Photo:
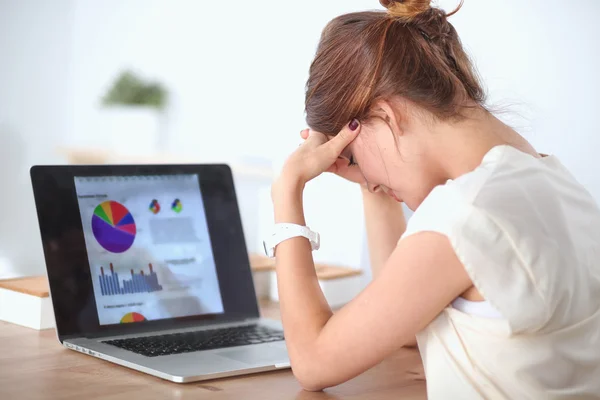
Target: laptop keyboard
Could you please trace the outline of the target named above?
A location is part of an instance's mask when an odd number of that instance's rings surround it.
[[[183,353],[263,343],[284,340],[283,332],[255,324],[225,328],[179,333],[123,339],[105,341],[105,343],[149,357],[153,357]]]

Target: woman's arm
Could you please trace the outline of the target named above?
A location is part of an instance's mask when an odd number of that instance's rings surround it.
[[[401,202],[400,204],[395,200],[381,191],[372,193],[365,187],[361,186],[363,197],[363,203],[365,218],[371,267],[373,277],[377,277],[383,266],[396,247],[399,239],[406,229],[406,222]]]
[[[452,249],[446,237],[436,233],[427,232],[406,237],[394,250],[375,280],[358,296],[334,315],[331,311],[319,286],[313,263],[310,244],[305,238],[295,238],[279,243],[276,252],[277,259],[276,266],[281,312],[288,350],[294,375],[306,390],[319,390],[342,383],[367,370],[407,343],[439,314],[449,303],[472,285],[468,275]],[[279,188],[273,195],[276,222],[288,222],[304,225],[301,188],[287,189]]]
[[[363,203],[372,275],[374,279],[376,278],[397,245],[400,238],[406,229],[406,221],[402,205],[382,191],[371,193],[365,186],[361,186],[363,197]],[[417,338],[413,338],[404,345],[408,347],[417,347]]]
[[[406,343],[428,324],[452,301],[473,285],[446,237],[430,231],[413,235],[402,240],[394,250],[377,276],[362,293],[334,315],[331,311],[319,286],[309,242],[304,238],[298,237],[281,242],[276,249],[276,269],[281,312],[287,347],[294,373],[305,389],[317,390],[343,382],[363,372]],[[314,133],[287,159],[280,176],[272,188],[275,222],[305,225],[302,200],[302,195],[305,184],[334,165],[342,152],[357,136],[360,130],[352,123],[331,139],[320,133]]]

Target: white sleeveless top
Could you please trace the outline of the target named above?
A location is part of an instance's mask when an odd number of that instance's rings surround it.
[[[487,301],[483,315],[473,310],[464,313],[464,299],[458,299],[416,336],[425,368],[428,399],[583,399],[600,398],[600,211],[595,201],[554,156],[538,159],[509,146],[497,146],[489,151],[475,170],[434,189],[411,217],[403,238],[420,231],[433,231],[446,235],[477,289]]]

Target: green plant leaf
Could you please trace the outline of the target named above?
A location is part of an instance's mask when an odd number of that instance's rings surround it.
[[[152,107],[161,110],[165,108],[167,99],[167,91],[163,86],[155,82],[146,82],[130,71],[124,71],[117,78],[102,100],[103,106],[128,105]]]

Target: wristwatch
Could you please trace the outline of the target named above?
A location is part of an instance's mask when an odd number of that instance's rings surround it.
[[[296,237],[304,237],[309,240],[312,250],[318,250],[320,246],[320,237],[319,233],[312,231],[306,226],[288,223],[280,223],[274,225],[273,233],[263,241],[264,250],[266,255],[272,259],[275,255],[275,249],[277,245],[286,240]]]

